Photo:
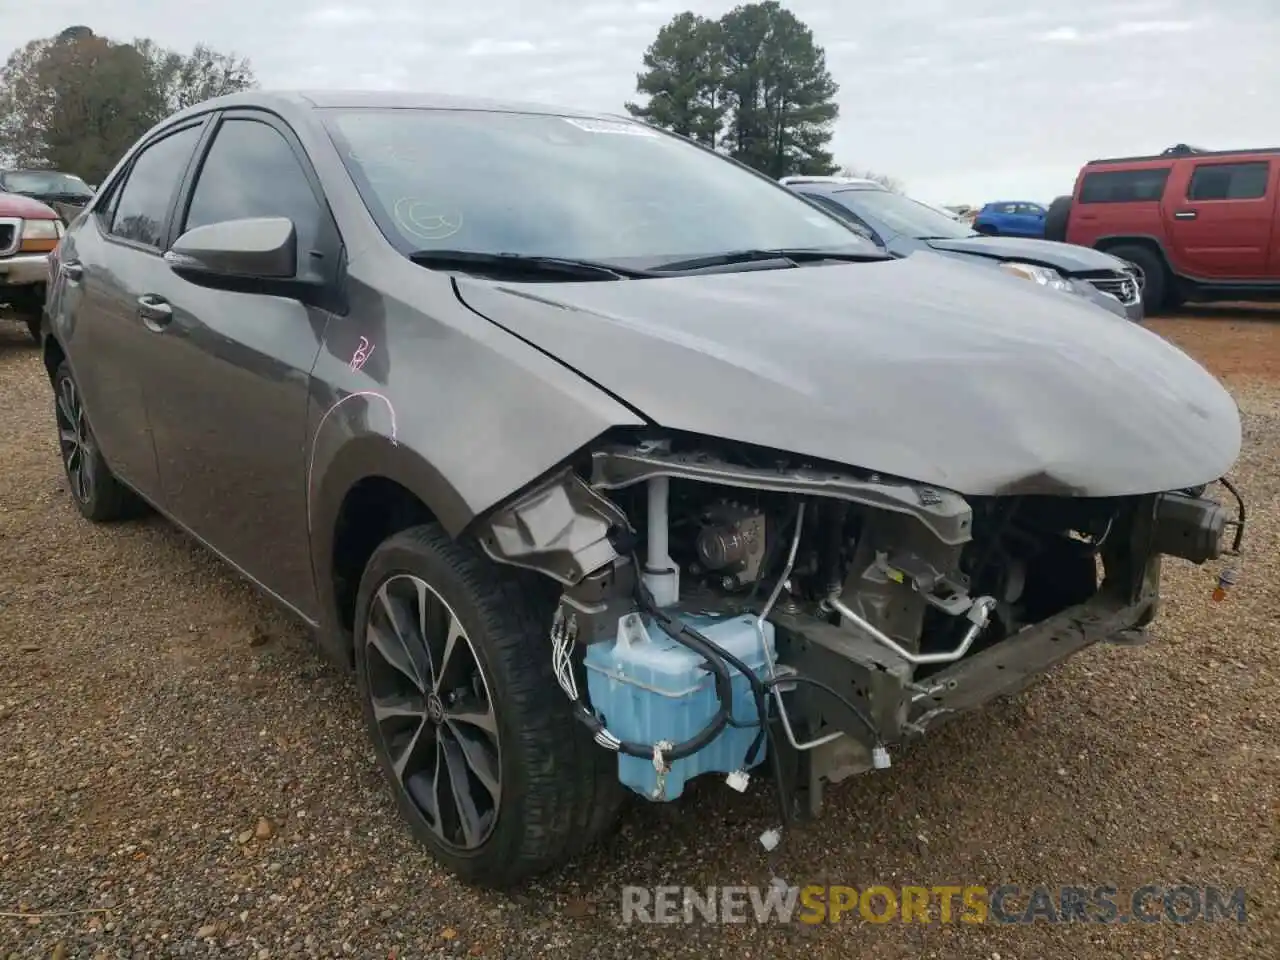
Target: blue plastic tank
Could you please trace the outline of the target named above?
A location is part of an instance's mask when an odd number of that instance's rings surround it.
[[[584,656],[591,705],[603,718],[608,730],[620,739],[649,745],[665,740],[673,744],[690,739],[706,726],[719,707],[713,677],[705,668],[703,659],[637,612],[620,618],[616,639],[589,645]],[[728,773],[758,765],[766,756],[763,742],[755,757],[746,757],[759,731],[759,719],[748,679],[729,665],[733,690],[732,717],[748,727],[725,727],[714,740],[697,753],[672,763],[661,792],[652,759],[619,755],[619,779],[629,788],[652,800],[674,800],[682,794],[687,780],[708,772]],[[773,657],[775,637],[772,623],[762,623],[765,648],[761,642],[754,615],[727,617],[676,614],[678,618],[733,655],[762,677],[767,676],[767,656]]]

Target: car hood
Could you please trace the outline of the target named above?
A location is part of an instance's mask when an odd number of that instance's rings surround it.
[[[1213,481],[1230,469],[1241,447],[1238,407],[1215,378],[1166,340],[1078,298],[1064,297],[1016,278],[925,252],[908,258],[871,263],[611,282],[508,284],[469,278],[457,279],[458,294],[472,309],[564,363],[664,427],[779,449],[978,495],[1047,493],[1084,496],[1119,496],[1187,487]]]
[[[981,256],[1003,261],[1026,262],[1053,268],[1068,274],[1102,270],[1118,270],[1124,266],[1123,261],[1109,254],[1086,247],[1044,240],[996,236],[979,236],[959,239],[932,239],[923,241],[935,250]]]
[[[57,218],[57,213],[44,203],[22,194],[0,192],[0,217],[17,217],[25,219],[53,219]]]

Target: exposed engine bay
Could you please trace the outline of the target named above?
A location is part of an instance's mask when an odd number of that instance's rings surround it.
[[[1158,613],[1161,556],[1171,555],[1199,564],[1239,550],[1245,510],[1229,481],[1221,481],[1239,504],[1235,514],[1197,489],[1100,499],[1034,495],[968,498],[947,490],[702,438],[668,436],[642,440],[628,438],[596,449],[489,518],[480,540],[492,559],[541,571],[564,586],[551,633],[550,651],[558,682],[601,747],[619,753],[619,779],[652,800],[675,800],[690,778],[714,772],[744,790],[755,767],[767,762],[777,783],[783,818],[819,811],[823,784],[890,764],[890,748],[949,717],[1021,688],[1033,677],[1095,641],[1136,639]]]

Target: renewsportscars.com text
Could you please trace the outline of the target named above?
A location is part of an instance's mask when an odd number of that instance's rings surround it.
[[[859,920],[870,922],[1001,924],[1060,923],[1179,923],[1228,921],[1247,922],[1245,888],[1226,889],[1209,886],[1147,884],[1124,894],[1115,885],[1053,887],[1008,885],[872,886],[815,885],[788,887],[779,883],[769,887],[729,886],[696,888],[687,886],[629,887],[622,888],[622,919],[629,923],[791,923],[820,924]]]

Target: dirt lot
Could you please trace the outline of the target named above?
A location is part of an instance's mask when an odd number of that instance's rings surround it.
[[[1280,323],[1232,311],[1223,316],[1153,321],[1152,326],[1222,373],[1244,410],[1246,446],[1236,477],[1253,510],[1244,578],[1228,603],[1209,603],[1217,569],[1166,568],[1167,607],[1147,647],[1091,649],[1012,702],[964,719],[896,758],[893,769],[834,787],[825,819],[790,834],[775,869],[791,883],[1057,885],[1215,884],[1249,890],[1249,923],[1005,926],[870,924],[658,927],[620,924],[620,884],[767,884],[771,871],[754,839],[772,823],[770,797],[758,784],[744,800],[714,782],[674,809],[636,804],[610,845],[514,897],[471,892],[438,872],[412,844],[383,791],[360,725],[352,684],[314,655],[304,635],[213,560],[158,519],[103,529],[78,520],[63,488],[44,373],[21,328],[0,323],[0,550],[0,957],[434,956],[987,958],[997,960],[1279,957],[1280,581]]]

